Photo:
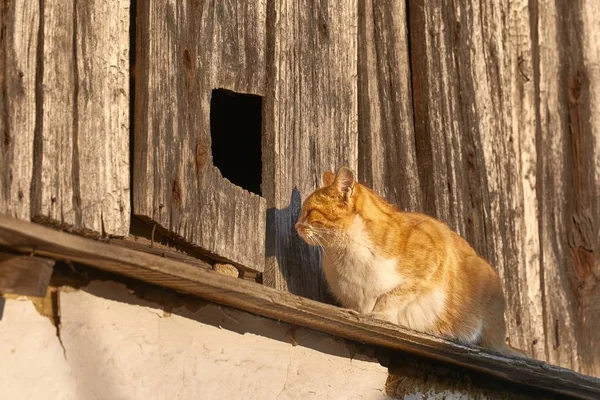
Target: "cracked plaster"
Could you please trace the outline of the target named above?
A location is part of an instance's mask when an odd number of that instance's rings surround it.
[[[166,314],[158,305],[135,298],[123,285],[109,282],[95,282],[81,291],[60,291],[60,338],[49,319],[39,315],[29,301],[7,300],[0,328],[0,390],[9,399],[237,399],[388,399],[383,392],[388,369],[362,355],[351,356],[352,349],[343,340],[208,303],[196,311],[190,311],[184,307],[175,308]]]

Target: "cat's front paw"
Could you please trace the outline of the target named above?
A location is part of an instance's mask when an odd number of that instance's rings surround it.
[[[361,316],[362,314],[355,310],[351,309],[345,309],[346,312],[354,316]]]
[[[392,314],[391,316],[390,313],[378,311],[374,311],[372,312],[367,314],[366,316],[373,319],[388,322],[393,324],[397,324],[397,321]]]
[[[365,315],[369,318],[381,320],[385,320],[385,314],[381,312],[375,312],[375,311],[367,314]]]

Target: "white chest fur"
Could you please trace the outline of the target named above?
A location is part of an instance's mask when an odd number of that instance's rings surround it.
[[[344,307],[353,309],[361,313],[370,313],[379,297],[402,284],[403,278],[396,268],[398,260],[383,257],[377,253],[365,230],[364,221],[357,215],[348,232],[347,245],[341,249],[331,249],[326,252],[323,261],[323,269],[328,283],[333,293]]]
[[[363,315],[372,313],[377,300],[403,284],[405,280],[397,267],[399,260],[386,258],[377,253],[365,229],[364,223],[360,217],[355,217],[355,221],[347,233],[347,246],[342,249],[329,249],[324,256],[323,263],[323,269],[327,280],[332,292],[344,307],[356,310]],[[384,302],[385,306],[373,314],[374,317],[416,330],[434,333],[432,331],[440,317],[445,312],[446,292],[440,288],[431,289],[418,293],[402,294],[401,290],[393,295]]]

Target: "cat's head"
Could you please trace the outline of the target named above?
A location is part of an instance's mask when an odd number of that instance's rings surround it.
[[[295,227],[300,236],[310,245],[334,245],[337,240],[341,240],[344,233],[353,221],[355,214],[354,202],[356,194],[356,183],[354,171],[342,166],[335,174],[327,170],[323,175],[323,186],[312,193],[303,203],[300,217]]]

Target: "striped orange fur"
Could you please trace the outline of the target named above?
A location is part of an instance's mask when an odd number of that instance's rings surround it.
[[[323,250],[323,271],[332,293],[344,307],[415,330],[453,339],[466,344],[475,344],[515,357],[523,354],[505,343],[506,331],[504,317],[505,302],[499,277],[495,270],[473,250],[467,242],[442,222],[423,214],[399,211],[367,187],[356,182],[354,172],[342,166],[337,173],[325,172],[323,176],[324,185],[309,196],[302,205],[302,213],[295,227],[299,234],[308,244],[320,246]]]

